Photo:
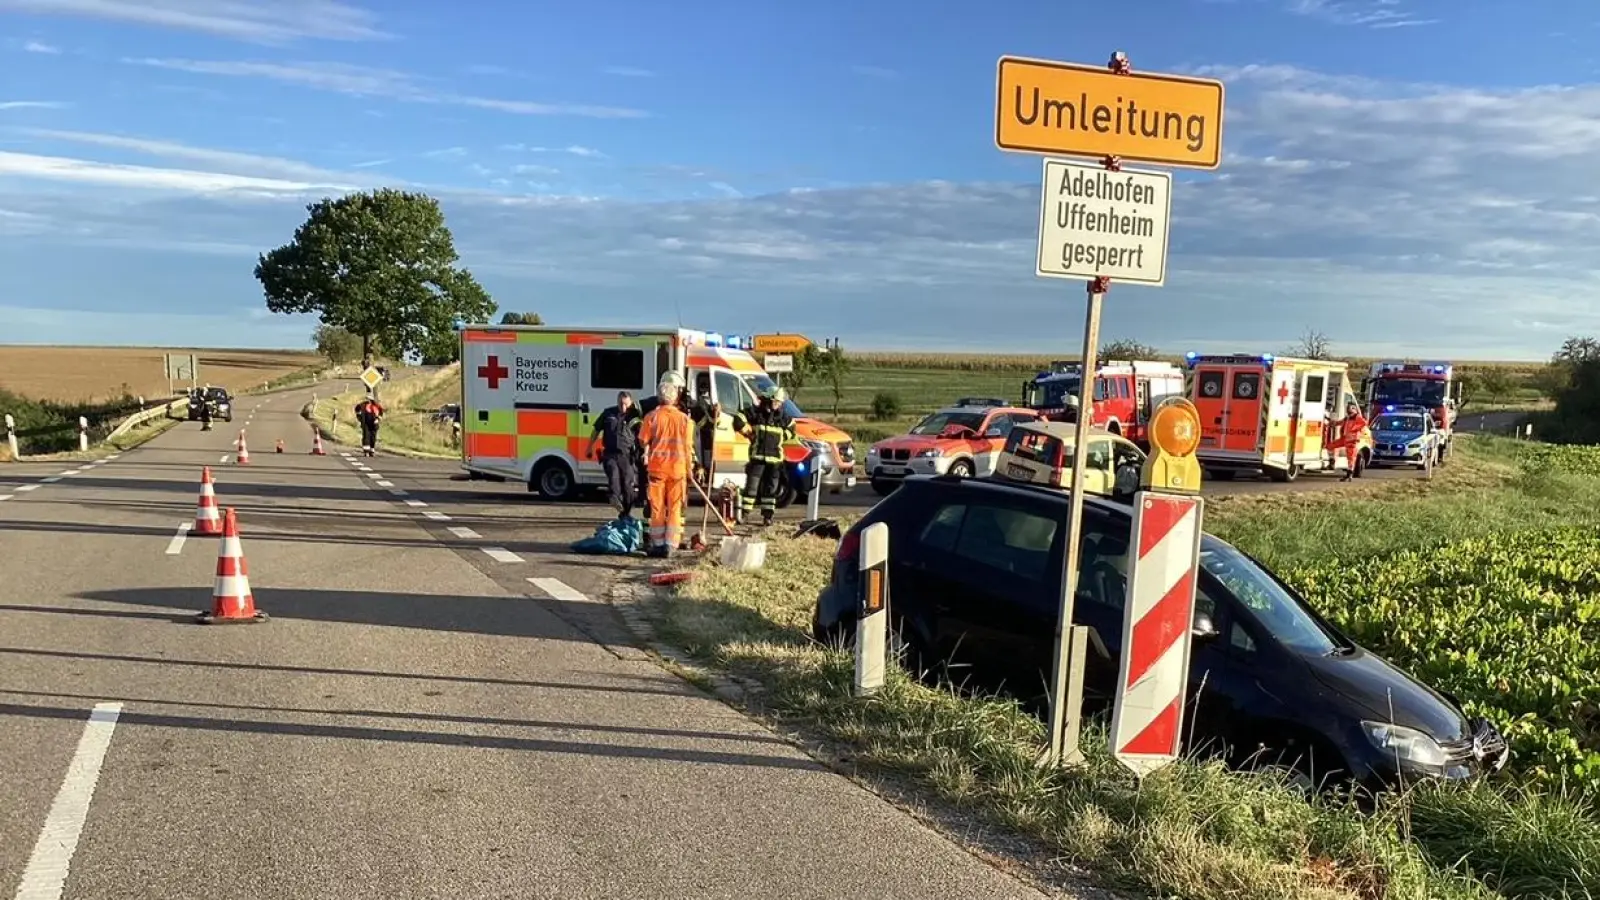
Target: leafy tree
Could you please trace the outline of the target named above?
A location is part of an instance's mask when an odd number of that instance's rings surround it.
[[[846,377],[853,368],[853,361],[846,356],[843,348],[837,344],[820,352],[823,360],[819,374],[823,382],[828,385],[833,398],[832,411],[833,416],[838,417]]]
[[[1510,372],[1503,368],[1491,366],[1472,373],[1471,386],[1475,389],[1473,393],[1489,402],[1502,401],[1513,393],[1516,388],[1516,383]]]
[[[361,339],[341,327],[324,324],[317,327],[312,334],[317,351],[333,365],[340,365],[354,361],[360,357],[362,350]]]
[[[460,359],[460,339],[458,333],[453,330],[430,335],[419,350],[420,364],[430,366],[439,366],[448,365]]]
[[[1308,328],[1302,335],[1297,343],[1290,347],[1286,355],[1303,359],[1320,360],[1333,360],[1331,342],[1324,332]]]
[[[1154,360],[1162,358],[1160,352],[1151,346],[1132,339],[1118,339],[1103,346],[1098,353],[1100,361],[1117,360]]]
[[[876,393],[872,400],[870,418],[876,421],[887,421],[897,418],[900,413],[901,406],[899,397],[894,393],[885,391]]]
[[[1600,339],[1575,337],[1567,339],[1553,357],[1550,368],[1561,378],[1554,392],[1555,407],[1540,430],[1557,443],[1600,443]]]
[[[809,384],[824,380],[822,374],[825,365],[827,353],[814,344],[809,344],[800,352],[792,354],[792,371],[783,375],[782,380],[785,390],[797,400],[801,391]]]
[[[385,188],[320,201],[307,207],[309,217],[296,231],[291,242],[260,256],[255,272],[266,297],[268,310],[288,314],[318,313],[323,324],[343,328],[361,339],[362,364],[371,365],[375,350],[397,358],[419,352],[451,331],[459,320],[482,321],[494,313],[496,306],[467,268],[457,268],[458,255],[438,201],[428,195]]]
[[[500,325],[544,325],[543,321],[539,313],[529,312],[523,313],[507,312],[501,316]]]

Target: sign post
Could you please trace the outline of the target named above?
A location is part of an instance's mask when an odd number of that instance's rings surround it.
[[[1152,452],[1142,471],[1140,489],[1135,495],[1121,655],[1109,739],[1114,757],[1140,779],[1174,762],[1180,755],[1193,629],[1195,593],[1203,519],[1200,467],[1194,456],[1200,441],[1199,415],[1193,404],[1183,397],[1168,397],[1153,414],[1150,426]]]
[[[378,384],[384,380],[384,376],[375,367],[369,366],[360,373],[359,380],[367,387],[369,394],[376,398],[376,391]]]
[[[1036,276],[1087,279],[1088,289],[1066,537],[1053,666],[1048,746],[1043,763],[1074,766],[1083,762],[1079,741],[1086,634],[1074,622],[1082,525],[1082,490],[1098,363],[1098,343],[1104,298],[1113,279],[1156,287],[1165,283],[1172,180],[1168,173],[1122,171],[1123,159],[1212,170],[1220,165],[1224,91],[1221,81],[1151,73],[1133,73],[1127,56],[1118,50],[1103,67],[1002,56],[997,66],[995,140],[1000,151],[1098,158],[1098,166],[1062,160],[1044,160]]]

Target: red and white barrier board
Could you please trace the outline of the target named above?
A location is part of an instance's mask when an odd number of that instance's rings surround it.
[[[1180,756],[1203,507],[1201,497],[1142,491],[1135,496],[1128,583],[1118,681],[1112,717],[1111,746],[1115,757],[1141,778],[1173,762]]]

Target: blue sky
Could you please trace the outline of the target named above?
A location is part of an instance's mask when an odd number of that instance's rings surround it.
[[[462,257],[504,309],[539,311],[548,321],[583,325],[675,323],[721,331],[796,330],[858,348],[1070,352],[1081,339],[1082,287],[1034,275],[1040,157],[997,151],[993,142],[995,62],[1005,53],[1097,64],[1121,48],[1137,69],[1218,76],[1229,86],[1223,164],[1214,172],[1177,172],[1167,284],[1113,287],[1104,329],[1170,350],[1281,350],[1309,328],[1326,332],[1340,352],[1543,359],[1569,334],[1600,334],[1600,11],[1588,0],[1151,0],[1132,5],[1035,2],[933,5],[899,0],[786,4],[699,0],[684,3],[367,0],[0,0],[0,341],[301,347],[313,322],[268,314],[251,273],[257,254],[286,241],[316,198],[383,184],[425,190],[441,199]]]

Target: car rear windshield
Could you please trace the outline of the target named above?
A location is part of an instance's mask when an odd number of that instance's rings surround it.
[[[979,430],[986,415],[981,412],[939,412],[928,416],[910,430],[909,434],[920,435],[938,435],[952,425],[960,425],[975,431]]]

